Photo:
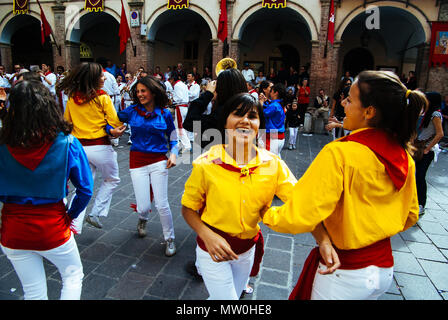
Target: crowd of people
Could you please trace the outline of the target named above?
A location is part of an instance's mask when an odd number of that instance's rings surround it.
[[[1,216],[1,248],[14,267],[24,289],[25,299],[48,299],[42,257],[48,258],[59,269],[63,284],[60,299],[81,299],[83,269],[74,234],[81,234],[84,221],[99,229],[108,215],[113,193],[120,183],[117,154],[113,147],[124,133],[129,132],[129,167],[136,203],[130,205],[138,214],[136,230],[139,237],[146,237],[146,224],[154,203],[160,218],[165,242],[165,256],[170,257],[176,254],[175,235],[171,209],[168,200],[168,170],[176,165],[179,154],[191,152],[194,143],[200,146],[202,154],[195,159],[181,199],[183,218],[198,236],[193,264],[196,274],[202,278],[211,299],[237,300],[245,292],[250,292],[249,278],[258,274],[264,251],[260,222],[277,232],[293,234],[311,232],[318,245],[309,255],[290,299],[376,299],[390,287],[393,275],[393,261],[390,237],[411,227],[424,213],[426,198],[426,173],[435,156],[435,149],[443,136],[444,102],[440,93],[409,89],[394,73],[379,71],[363,71],[354,78],[346,73],[332,99],[321,88],[316,97],[310,97],[309,76],[304,66],[298,73],[294,70],[254,74],[247,63],[240,72],[232,59],[226,57],[217,64],[215,81],[208,67],[201,78],[196,69],[185,71],[181,63],[163,73],[158,66],[151,72],[141,66],[133,76],[123,64],[119,69],[109,61],[84,62],[67,72],[60,66],[54,74],[50,65],[29,71],[16,64],[14,74],[7,74],[1,65],[0,114],[0,200],[3,204]],[[297,136],[305,124],[306,112],[314,119],[322,118],[326,129],[333,132],[334,140],[322,149],[299,181],[280,157],[287,138],[289,151],[297,148]],[[86,208],[93,194],[93,181],[98,171],[102,178],[91,211],[86,215]],[[276,195],[285,203],[281,206],[270,206]],[[75,188],[74,196],[69,200],[68,180]],[[374,272],[377,285],[365,287]]]

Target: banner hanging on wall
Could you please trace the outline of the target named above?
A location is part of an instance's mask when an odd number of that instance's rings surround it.
[[[444,65],[448,67],[448,22],[432,22],[432,29],[431,42],[429,62],[430,67],[436,65],[446,64]]]
[[[174,9],[174,10],[178,9],[182,9],[190,7],[189,6],[189,0],[168,0],[167,8],[170,9]]]
[[[285,8],[286,6],[286,0],[263,0],[262,3],[262,7],[266,7],[270,9],[274,8],[276,9],[281,8]]]
[[[104,0],[85,0],[85,4],[84,9],[88,11],[94,11],[96,12],[105,10],[104,9]]]
[[[13,14],[27,14],[29,9],[29,0],[13,0]]]

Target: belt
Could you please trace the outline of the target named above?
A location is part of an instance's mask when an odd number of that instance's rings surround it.
[[[179,104],[177,105],[175,106],[177,107],[188,107],[188,104]]]

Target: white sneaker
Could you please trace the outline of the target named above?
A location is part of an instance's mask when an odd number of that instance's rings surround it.
[[[293,148],[291,144],[290,144],[288,148],[289,150],[293,150]]]
[[[100,229],[103,227],[102,223],[100,221],[98,216],[89,216],[89,214],[86,218],[86,222],[87,222],[93,226]]]
[[[128,145],[132,145],[132,141],[129,139],[127,143]]]
[[[166,241],[166,246],[165,255],[169,257],[170,257],[176,254],[176,247],[174,241],[174,239],[170,239]]]

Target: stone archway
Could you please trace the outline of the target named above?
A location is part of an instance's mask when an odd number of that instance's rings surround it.
[[[12,65],[20,63],[27,69],[32,65],[37,65],[39,66],[43,63],[53,65],[53,52],[51,43],[48,39],[42,46],[41,39],[41,27],[40,16],[33,12],[29,14],[12,16],[9,20],[5,20],[1,29],[2,31],[0,36],[2,63],[6,67],[8,71],[12,71]]]
[[[301,65],[308,65],[311,61],[311,42],[313,38],[313,26],[309,26],[307,20],[303,17],[294,9],[290,7],[273,10],[265,8],[259,8],[250,15],[243,14],[246,18],[243,23],[240,19],[236,24],[232,37],[238,37],[239,52],[240,54],[239,60],[243,63],[250,63],[257,71],[262,70],[266,75],[272,67],[278,73],[286,74],[288,69],[292,66],[298,71]]]
[[[336,38],[342,41],[339,64],[339,73],[340,77],[346,71],[342,57],[345,57],[351,51],[356,48],[362,47],[368,50],[373,57],[374,61],[373,69],[379,69],[386,68],[396,70],[396,73],[400,76],[416,69],[418,63],[418,47],[430,40],[431,33],[429,23],[423,13],[417,8],[410,5],[407,7],[403,3],[396,1],[378,1],[370,4],[378,7],[380,18],[380,28],[369,30],[366,26],[366,19],[368,15],[365,8],[361,6],[356,8],[342,20],[336,31]]]
[[[82,11],[69,22],[66,32],[66,42],[70,44],[72,52],[72,64],[78,63],[82,60],[89,61],[96,61],[99,59],[108,59],[118,66],[126,62],[126,56],[125,52],[120,55],[119,48],[120,47],[118,34],[120,17],[115,11],[105,8],[104,12],[90,12]],[[91,56],[83,59],[80,55],[80,49],[81,43],[83,48],[88,47],[91,52]]]
[[[173,10],[161,9],[155,12],[148,21],[148,30],[147,37],[151,45],[153,52],[150,56],[148,65],[150,69],[159,66],[162,72],[169,66],[172,67],[179,63],[183,64],[185,70],[189,71],[195,66],[201,75],[206,67],[210,67],[210,61],[212,61],[212,50],[210,50],[210,40],[216,36],[216,28],[207,14],[195,6],[190,5],[189,9]]]
[[[359,47],[351,50],[344,56],[343,65],[343,71],[349,71],[351,76],[354,77],[362,71],[366,70],[370,70],[374,69],[374,58],[370,51],[365,48]]]

